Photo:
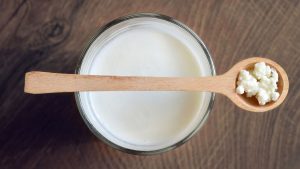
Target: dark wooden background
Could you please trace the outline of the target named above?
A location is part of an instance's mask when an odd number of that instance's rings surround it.
[[[222,169],[300,169],[300,79],[300,0],[190,0],[186,1],[180,0],[173,1],[167,0],[132,1],[128,0],[89,0],[44,0],[0,0],[0,169],[12,168],[73,169],[125,168],[136,169],[140,168],[171,169],[181,168]],[[179,148],[159,155],[149,156],[137,156],[124,153],[111,148],[98,140],[91,133],[85,125],[76,108],[72,94],[27,95],[23,93],[24,75],[26,71],[37,70],[73,73],[84,44],[89,38],[100,26],[117,17],[135,12],[154,12],[168,15],[181,21],[193,29],[204,41],[212,54],[218,74],[223,73],[236,62],[242,59],[253,56],[262,56],[273,59],[284,67],[290,77],[290,92],[284,104],[273,111],[259,114],[243,111],[235,106],[223,96],[217,95],[213,110],[203,128],[188,142]]]

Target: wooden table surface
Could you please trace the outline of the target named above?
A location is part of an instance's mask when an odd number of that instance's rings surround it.
[[[53,0],[46,1],[32,0],[0,0],[0,169],[13,168],[74,169],[125,168],[136,169],[140,168],[171,169],[181,168],[222,169],[300,169],[300,163],[300,79],[300,0],[205,0],[171,1],[167,0],[137,1],[121,0],[117,1],[91,0],[67,0],[63,1]],[[31,95],[23,93],[24,75],[25,71],[38,70],[69,73],[73,72],[85,43],[93,33],[100,27],[114,18],[136,12],[153,12],[168,15],[184,23],[194,30],[202,39],[210,50],[218,73],[223,73],[236,62],[248,57],[257,56],[263,56],[274,60],[284,67],[290,77],[290,91],[286,100],[278,109],[265,113],[251,113],[239,109],[223,96],[217,95],[214,107],[206,123],[197,134],[185,144],[174,150],[159,155],[149,156],[139,156],[127,154],[111,148],[96,138],[88,129],[81,118],[74,102],[73,94],[63,94]]]

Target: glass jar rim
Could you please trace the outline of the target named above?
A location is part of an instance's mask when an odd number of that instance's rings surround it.
[[[137,13],[131,14],[126,16],[120,17],[111,21],[98,29],[98,30],[87,43],[87,44],[82,53],[74,73],[78,74],[80,71],[82,63],[86,53],[95,40],[104,32],[111,27],[120,23],[131,19],[147,17],[148,18],[152,18],[161,19],[168,22],[172,23],[182,28],[192,36],[196,40],[203,50],[209,65],[212,76],[216,75],[215,67],[210,54],[207,48],[203,42],[192,30],[182,23],[168,16],[160,14],[154,13]],[[201,126],[206,119],[211,110],[213,106],[215,95],[213,92],[211,95],[207,109],[204,115],[195,128],[185,137],[179,141],[168,147],[156,150],[145,151],[139,150],[134,150],[126,148],[112,142],[102,135],[91,123],[88,119],[83,109],[79,96],[79,91],[74,93],[77,107],[85,123],[93,134],[98,138],[108,145],[114,148],[122,151],[127,153],[139,155],[149,155],[162,153],[178,147],[190,139],[201,127]]]

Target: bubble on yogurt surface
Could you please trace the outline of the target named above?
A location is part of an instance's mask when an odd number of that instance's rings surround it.
[[[259,62],[255,64],[253,69],[249,70],[241,70],[238,77],[237,85],[236,89],[236,93],[241,94],[241,95],[245,93],[247,97],[251,97],[255,96],[259,104],[260,105],[264,105],[272,101],[277,101],[280,95],[277,90],[278,88],[277,84],[278,80],[278,75],[277,71],[273,68],[269,66],[264,62]]]

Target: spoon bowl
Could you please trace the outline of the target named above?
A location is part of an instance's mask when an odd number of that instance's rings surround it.
[[[289,87],[289,82],[287,74],[281,66],[275,62],[269,59],[265,58],[258,57],[254,57],[252,58],[246,59],[241,61],[236,64],[227,72],[222,76],[224,76],[228,78],[228,80],[231,80],[233,85],[231,85],[229,90],[225,90],[223,94],[225,95],[231,100],[238,106],[243,109],[254,112],[263,112],[268,111],[277,107],[283,102],[287,95]],[[257,99],[254,97],[246,97],[246,94],[241,95],[236,93],[235,90],[237,86],[237,81],[239,74],[240,70],[250,70],[254,68],[254,64],[258,62],[264,62],[271,67],[275,69],[278,73],[278,80],[277,84],[278,88],[278,91],[280,95],[277,101],[272,101],[268,103],[265,105],[259,105]]]

